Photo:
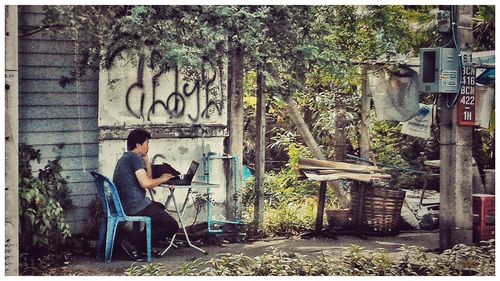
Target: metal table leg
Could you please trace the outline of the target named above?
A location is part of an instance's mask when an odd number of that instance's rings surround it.
[[[187,193],[183,204],[181,210],[179,210],[176,201],[174,193],[175,189],[176,188],[169,188],[170,192],[170,196],[167,199],[167,201],[165,206],[166,208],[169,201],[171,199],[175,208],[175,212],[177,213],[179,220],[179,222],[186,238],[188,245],[193,248],[205,254],[205,255],[209,253],[200,248],[192,244],[190,240],[182,219],[189,196],[191,192],[191,188],[189,188]],[[175,240],[177,234],[174,234],[171,239],[169,246],[159,255],[162,256],[172,247]]]

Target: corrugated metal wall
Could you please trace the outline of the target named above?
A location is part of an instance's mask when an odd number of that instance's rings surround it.
[[[98,128],[97,124],[98,106],[98,74],[90,71],[76,83],[68,85],[63,89],[59,84],[59,79],[64,75],[68,75],[75,67],[75,61],[79,58],[75,51],[75,42],[61,36],[53,37],[51,33],[45,32],[40,32],[27,36],[23,36],[30,27],[37,26],[43,18],[43,10],[41,6],[19,6],[19,142],[29,144],[40,150],[42,155],[41,168],[47,164],[47,160],[60,156],[64,176],[69,176],[69,186],[74,204],[77,208],[66,215],[66,220],[71,226],[74,234],[84,232],[90,215],[87,207],[95,195],[95,187],[88,170],[98,170]]]

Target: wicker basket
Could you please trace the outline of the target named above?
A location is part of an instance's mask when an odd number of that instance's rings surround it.
[[[398,226],[400,219],[401,208],[405,197],[405,191],[401,190],[390,189],[379,187],[375,187],[367,186],[365,189],[363,206],[362,223],[364,230],[370,233],[381,235],[392,234],[398,230]],[[359,208],[360,186],[352,186],[351,189],[352,216],[354,225],[357,225]]]

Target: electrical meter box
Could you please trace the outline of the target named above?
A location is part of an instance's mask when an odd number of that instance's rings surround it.
[[[452,48],[421,48],[419,54],[419,59],[420,63],[419,74],[418,92],[425,93],[457,93],[459,86],[459,58],[456,49]]]

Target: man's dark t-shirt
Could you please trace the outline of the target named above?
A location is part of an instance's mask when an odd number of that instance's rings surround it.
[[[124,210],[127,215],[133,215],[140,211],[150,204],[151,200],[146,197],[146,191],[140,185],[136,177],[135,172],[141,169],[146,169],[143,159],[138,155],[132,152],[128,151],[119,159],[114,170],[113,181],[117,188]]]

